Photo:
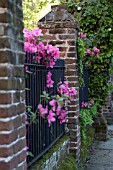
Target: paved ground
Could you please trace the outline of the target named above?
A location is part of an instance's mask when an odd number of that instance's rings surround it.
[[[100,141],[95,141],[92,148],[95,150],[91,151],[90,159],[89,160],[86,164],[85,170],[113,170],[113,125],[112,125],[108,127],[109,133],[109,139],[105,142],[102,141],[98,142]]]

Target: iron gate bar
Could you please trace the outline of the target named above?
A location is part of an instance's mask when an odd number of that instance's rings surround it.
[[[28,74],[30,75],[26,77],[26,88],[28,88],[31,90],[27,90],[26,93],[26,106],[30,105],[31,107],[32,105],[32,111],[35,112],[37,108],[37,106],[40,102],[40,96],[45,89],[46,85],[46,76],[48,71],[51,71],[53,75],[52,78],[54,81],[54,88],[51,89],[53,90],[51,94],[51,95],[55,95],[56,94],[57,84],[60,80],[63,81],[64,81],[64,68],[65,70],[64,64],[64,60],[62,59],[58,59],[53,69],[45,69],[47,68],[43,65],[39,65],[35,63],[33,63],[33,56],[36,54],[28,54],[27,52],[25,59],[25,67],[27,66],[29,71],[33,72],[31,73],[33,74]],[[59,120],[51,124],[51,127],[48,127],[48,124],[44,119],[37,115],[38,123],[36,124],[31,124],[31,125],[27,127],[27,143],[30,151],[33,153],[34,157],[32,157],[28,156],[27,159],[28,167],[30,166],[46,152],[49,150],[64,133],[64,125],[60,125],[60,124]],[[44,101],[43,101],[42,102],[44,108],[46,104]]]

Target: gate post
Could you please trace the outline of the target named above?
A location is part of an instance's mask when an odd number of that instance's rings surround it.
[[[24,83],[24,59],[23,44],[22,35],[23,24],[22,19],[23,21],[22,8],[22,1],[20,0],[18,2],[14,0],[0,0],[0,170],[26,170],[26,137],[25,114],[25,97],[24,92],[25,88]]]
[[[65,59],[65,78],[69,83],[69,87],[75,87],[77,91],[76,99],[73,100],[70,104],[68,108],[67,128],[69,135],[70,141],[69,152],[74,154],[78,163],[79,163],[80,159],[80,134],[79,115],[79,94],[78,75],[78,68],[76,43],[77,37],[78,28],[78,24],[74,19],[67,11],[64,6],[58,6],[60,7],[55,6],[52,11],[39,21],[38,25],[42,30],[44,34],[44,35],[43,39],[45,43],[49,43],[58,47],[60,51],[60,57]]]

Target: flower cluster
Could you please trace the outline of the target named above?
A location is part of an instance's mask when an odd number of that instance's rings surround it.
[[[59,57],[59,49],[53,46],[48,44],[46,45],[43,44],[39,39],[40,36],[42,36],[42,30],[38,28],[36,28],[33,30],[29,30],[25,28],[23,31],[25,39],[24,48],[25,51],[31,53],[35,53],[36,55],[36,62],[40,64],[40,63],[45,65],[47,69],[48,68],[54,68],[52,67],[56,64],[55,63]]]
[[[95,103],[93,99],[92,99],[88,102],[84,102],[83,100],[82,104],[82,108],[89,108]]]
[[[62,96],[63,95],[69,99],[71,102],[73,100],[75,95],[76,95],[77,92],[74,87],[69,88],[68,83],[67,81],[64,81],[63,85],[61,81],[59,84],[59,86],[57,90],[60,95]]]
[[[81,32],[79,32],[78,37],[81,38],[86,38],[87,37],[85,33]]]
[[[94,47],[92,51],[90,49],[86,49],[86,53],[91,56],[99,56],[100,54],[100,50],[96,47]]]
[[[47,85],[48,88],[52,88],[54,83],[55,82],[51,79],[52,73],[49,71],[46,77],[47,81],[46,79]]]
[[[36,28],[33,30],[29,30],[25,28],[24,29],[23,31],[25,39],[24,45],[24,49],[26,52],[33,53],[37,52],[37,40],[39,43],[38,38],[40,36],[42,36],[42,30],[38,28]]]
[[[37,46],[37,54],[36,59],[37,63],[41,63],[45,65],[47,69],[48,68],[54,68],[52,67],[56,64],[55,63],[59,57],[59,49],[53,46],[48,44],[45,46],[44,45],[41,41]]]
[[[38,106],[38,110],[40,114],[41,117],[47,119],[49,126],[50,126],[52,122],[55,122],[57,117],[58,117],[59,121],[60,119],[60,124],[64,123],[65,121],[66,123],[66,108],[65,110],[66,103],[68,103],[72,100],[73,100],[77,92],[74,87],[69,88],[68,86],[68,82],[65,81],[63,84],[62,82],[58,83],[58,87],[57,90],[58,94],[55,96],[51,96],[49,99],[48,105],[44,108],[41,103]],[[45,92],[44,90],[43,95],[44,93],[44,98],[46,98],[50,95],[46,93]]]

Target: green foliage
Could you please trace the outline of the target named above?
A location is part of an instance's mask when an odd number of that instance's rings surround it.
[[[93,119],[98,113],[97,109],[98,105],[96,104],[92,105],[88,108],[89,107],[86,107],[82,108],[80,112],[80,122],[81,132],[81,136],[84,141],[85,143],[86,141],[87,136],[86,135],[87,127],[91,126],[93,123]],[[87,103],[90,104],[90,103],[91,102]]]
[[[82,170],[83,168],[84,170],[83,166],[84,168],[84,165],[88,159],[89,159],[91,146],[93,141],[95,132],[94,128],[91,127],[87,129],[89,130],[86,131],[86,138],[85,143],[83,138],[82,137],[81,144],[81,155],[80,153],[81,157],[81,164],[80,162],[81,166],[80,164]]]
[[[37,29],[38,19],[38,15],[41,9],[49,3],[53,3],[55,1],[53,0],[49,1],[51,0],[23,0],[22,2],[24,3],[22,4],[23,6],[24,22],[24,24],[25,28],[32,29],[36,27]]]
[[[112,51],[113,43],[113,1],[109,0],[88,0],[86,1],[82,0],[78,2],[71,0],[67,0],[67,5],[69,10],[74,16],[76,18],[79,20],[81,32],[86,33],[87,37],[88,38],[82,39],[78,39],[78,52],[79,58],[80,78],[80,86],[83,82],[81,76],[83,72],[83,65],[89,69],[89,97],[91,98],[95,98],[95,99],[100,105],[100,106],[104,105],[105,101],[110,89],[110,85],[109,81],[111,72],[112,74],[113,66],[113,49]],[[86,49],[93,49],[93,47],[97,47],[100,51],[100,55],[98,57],[96,56],[88,56],[86,53]]]
[[[76,164],[76,160],[73,155],[67,155],[66,159],[61,162],[59,167],[58,170],[65,170],[63,169],[68,170],[76,170],[77,166]]]

